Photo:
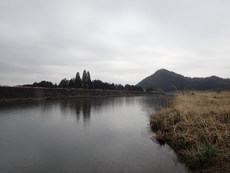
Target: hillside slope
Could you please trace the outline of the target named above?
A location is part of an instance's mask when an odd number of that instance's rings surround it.
[[[181,90],[189,90],[193,89],[200,90],[230,90],[230,79],[223,79],[219,77],[215,76],[213,76],[205,78],[193,78],[187,77],[165,69],[160,69],[153,74],[147,77],[137,84],[137,86],[140,86],[146,89],[147,88],[151,88],[155,90],[158,89],[162,89],[166,91],[172,91],[176,89]]]

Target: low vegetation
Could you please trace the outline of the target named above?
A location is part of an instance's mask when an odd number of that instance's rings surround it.
[[[69,80],[65,78],[61,80],[59,84],[53,84],[52,82],[48,81],[35,82],[32,84],[26,84],[22,86],[31,87],[36,87],[55,88],[74,88],[89,89],[93,89],[112,90],[118,90],[135,91],[139,91],[143,92],[143,88],[139,86],[136,86],[127,84],[124,86],[120,84],[116,84],[112,83],[104,82],[100,80],[95,80],[91,81],[91,76],[89,71],[84,70],[81,79],[79,71],[76,74],[76,76]]]
[[[179,159],[187,165],[190,169],[195,170],[200,169],[205,170],[208,172],[230,172],[230,92],[187,92],[189,93],[182,94],[172,99],[169,107],[161,110],[150,116],[150,124],[152,128],[156,133],[156,140],[161,143],[167,143],[173,148],[178,155]]]

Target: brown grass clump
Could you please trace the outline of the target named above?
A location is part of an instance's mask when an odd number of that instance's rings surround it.
[[[156,133],[156,139],[162,143],[168,143],[175,151],[178,155],[180,160],[182,160],[191,169],[203,168],[207,169],[211,167],[213,171],[219,170],[222,172],[230,172],[230,100],[230,92],[189,92],[178,96],[173,99],[170,108],[165,108],[150,116],[150,124],[152,128]]]

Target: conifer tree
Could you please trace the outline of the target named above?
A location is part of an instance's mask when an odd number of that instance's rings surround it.
[[[87,74],[86,70],[83,71],[82,80],[82,86],[83,88],[87,88]]]
[[[87,73],[86,78],[87,76],[86,81],[86,88],[91,89],[92,89],[92,84],[90,74],[88,70]]]
[[[76,73],[75,84],[76,89],[77,88],[81,88],[82,86],[82,80],[81,80],[79,72]]]
[[[69,82],[69,87],[71,88],[75,88],[75,79],[73,77]]]

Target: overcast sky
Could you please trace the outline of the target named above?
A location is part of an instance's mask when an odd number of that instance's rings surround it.
[[[0,0],[0,85],[12,85],[30,83],[46,80],[58,83],[65,77],[69,79],[75,76],[76,72],[81,72],[85,69],[91,72],[91,79],[99,79],[104,81],[125,84],[135,84],[159,69],[164,68],[186,76],[196,77],[216,75],[225,78],[230,78],[230,0],[225,0]]]

